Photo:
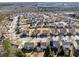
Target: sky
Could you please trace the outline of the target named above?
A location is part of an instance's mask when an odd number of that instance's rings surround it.
[[[79,0],[0,0],[0,2],[79,2]]]

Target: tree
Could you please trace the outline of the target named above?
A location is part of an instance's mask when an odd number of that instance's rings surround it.
[[[76,34],[79,36],[79,33]]]
[[[60,50],[57,56],[65,56],[65,52],[63,46],[60,46]]]
[[[13,56],[12,47],[9,39],[7,39],[3,41],[3,45],[5,50],[6,50],[7,54],[8,57],[12,57]]]
[[[21,57],[25,57],[26,55],[20,50],[19,50],[16,52],[16,56]]]
[[[0,23],[3,19],[4,21],[4,15],[0,15]]]
[[[44,56],[47,57],[53,57],[53,53],[51,49],[51,47],[52,46],[48,45],[46,50],[45,51]]]
[[[67,49],[66,48],[65,55],[67,57],[71,56],[70,55],[71,50]]]
[[[69,54],[70,57],[74,56],[75,52],[75,48],[73,44],[71,44],[70,54],[69,52],[70,56]]]

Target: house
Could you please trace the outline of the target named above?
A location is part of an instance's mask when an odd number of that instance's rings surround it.
[[[51,38],[55,41],[59,41],[60,37],[59,39],[59,36],[54,36]]]
[[[76,35],[78,33],[75,32],[75,28],[74,27],[69,30],[69,31],[72,35]]]
[[[42,51],[46,49],[47,48],[48,40],[47,38],[34,38],[34,39],[30,41],[30,42],[34,43],[34,47],[35,46],[37,51]]]
[[[0,33],[0,41],[3,41],[4,37],[5,38],[3,34],[4,33]]]
[[[69,28],[73,28],[73,27],[75,24],[73,20],[72,22],[71,18],[68,22],[68,26]]]
[[[47,47],[47,46],[46,42],[41,42],[40,48],[41,47],[44,51]]]
[[[34,43],[27,42],[23,45],[25,46],[22,48],[28,51],[32,51],[34,48]]]
[[[61,28],[65,25],[61,22],[57,22],[56,24],[58,28]]]
[[[66,35],[67,35],[67,32],[65,28],[61,28],[60,31],[61,34]]]
[[[41,35],[39,30],[37,30],[32,33],[32,37],[40,37],[40,35]]]
[[[62,45],[64,48],[65,49],[70,49],[72,45],[72,44],[73,43],[64,41],[63,40]]]
[[[29,34],[27,33],[22,33],[20,36],[20,38],[25,38],[29,36]]]
[[[56,36],[60,34],[60,33],[56,28],[54,34]]]
[[[52,46],[52,50],[54,48],[58,48],[60,44],[59,45],[59,41],[55,41],[51,40],[50,43],[51,48]]]
[[[79,51],[79,40],[75,40],[75,44],[74,45],[77,51],[78,49]]]
[[[14,39],[11,41],[12,45],[16,46],[18,49],[22,49],[24,47],[25,41],[23,40],[19,40],[21,39],[17,40]]]

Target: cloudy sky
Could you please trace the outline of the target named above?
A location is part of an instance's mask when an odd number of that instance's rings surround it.
[[[79,0],[0,0],[0,2],[79,2]]]

